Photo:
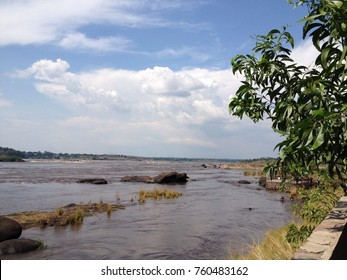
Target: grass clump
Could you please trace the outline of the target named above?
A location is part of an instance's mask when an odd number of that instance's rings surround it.
[[[137,200],[142,203],[146,201],[144,200],[148,198],[155,199],[172,199],[180,197],[182,194],[183,193],[170,189],[165,188],[163,189],[155,188],[151,191],[143,189],[140,189],[139,194],[138,192],[139,199]]]
[[[56,216],[58,216],[58,217],[63,215],[64,211],[62,208],[57,208],[55,212]]]
[[[83,223],[84,218],[85,214],[83,209],[79,207],[79,208],[76,209],[68,215],[64,217],[60,220],[60,226],[75,225],[79,225]]]
[[[110,216],[113,210],[113,208],[112,204],[108,204],[106,209],[107,215],[108,216]]]

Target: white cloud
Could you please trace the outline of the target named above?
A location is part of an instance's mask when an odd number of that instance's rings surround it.
[[[85,34],[79,33],[74,33],[68,34],[58,43],[61,47],[69,49],[83,49],[87,50],[106,51],[125,51],[128,46],[129,48],[131,41],[125,38],[121,37],[102,37],[97,39],[87,38]]]
[[[55,62],[50,60],[41,60],[36,62],[26,70],[17,72],[17,76],[24,78],[32,77],[36,80],[35,85],[36,89],[41,93],[60,101],[69,106],[87,106],[87,108],[116,110],[123,111],[127,109],[127,106],[119,96],[116,90],[112,89],[105,89],[101,87],[95,87],[92,83],[81,80],[78,74],[66,71],[70,68],[69,63],[58,58]]]
[[[70,67],[69,63],[63,60],[59,59],[56,60],[56,62],[49,60],[44,59],[33,63],[30,67],[23,71],[19,71],[15,74],[19,77],[23,77],[23,78],[32,76],[37,80],[50,82],[54,82],[60,80],[66,73],[66,72]]]
[[[96,20],[97,15],[101,8],[100,3],[105,1],[82,1],[80,0],[74,1],[65,0],[59,1],[31,0],[27,1],[19,0],[17,1],[2,1],[0,4],[0,45],[17,44],[39,44],[51,42],[57,39],[63,33],[72,28],[77,28],[89,21]],[[94,15],[93,10],[96,12]]]
[[[313,65],[319,53],[312,43],[312,41],[310,40],[305,40],[300,43],[297,47],[295,47],[291,55],[294,61],[300,65],[303,65],[309,67]]]
[[[17,73],[19,77],[34,78],[36,88],[39,92],[62,102],[69,107],[78,106],[84,106],[88,108],[98,108],[102,110],[106,109],[122,113],[132,111],[133,116],[138,113],[137,117],[142,119],[143,117],[155,119],[159,117],[180,120],[199,120],[200,123],[212,119],[228,117],[227,105],[229,96],[236,88],[238,83],[229,70],[186,69],[179,71],[174,71],[166,67],[156,67],[149,69],[137,71],[110,69],[103,69],[81,73],[75,73],[69,72],[69,63],[60,59],[54,61],[41,59],[25,70]]]
[[[190,47],[182,47],[178,49],[169,48],[165,49],[152,53],[142,53],[144,54],[153,56],[153,55],[159,58],[166,57],[170,57],[175,58],[184,56],[188,56],[192,58],[196,61],[202,62],[206,61],[210,59],[211,55],[196,48]]]
[[[203,87],[203,84],[198,80],[194,78],[187,72],[181,72],[175,73],[170,69],[166,67],[155,67],[152,69],[148,69],[140,73],[147,78],[143,80],[141,87],[141,91],[146,94],[154,94],[168,96],[172,96],[185,97],[190,96],[192,91],[200,89]]]
[[[82,47],[86,47],[99,50],[100,48],[105,47],[103,50],[115,50],[110,44],[114,43],[119,47],[127,46],[130,42],[125,38],[116,36],[104,37],[96,39],[89,38],[79,32],[80,28],[96,24],[100,25],[105,24],[124,27],[141,28],[148,26],[170,27],[177,28],[194,28],[196,25],[183,22],[171,22],[160,16],[159,11],[164,10],[173,9],[178,10],[193,4],[188,4],[183,1],[163,1],[123,0],[118,1],[106,0],[63,0],[57,1],[35,0],[0,1],[0,46],[16,44],[24,45],[31,44],[45,44],[50,43],[57,44],[63,47],[77,47],[77,43],[82,43]]]

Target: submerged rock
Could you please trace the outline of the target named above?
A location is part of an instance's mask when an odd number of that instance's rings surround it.
[[[11,239],[16,239],[20,237],[22,232],[22,226],[16,221],[12,219],[5,217],[0,217],[0,242]]]
[[[33,251],[41,247],[42,243],[40,241],[29,239],[11,239],[1,242],[0,243],[0,255],[18,254]]]
[[[106,184],[108,183],[107,180],[106,180],[102,178],[88,178],[84,179],[80,179],[76,182],[79,183],[94,184]]]
[[[124,182],[137,182],[152,183],[154,182],[152,178],[149,176],[125,176],[121,178],[121,181]]]
[[[239,180],[238,183],[241,184],[251,184],[251,182],[247,180]]]

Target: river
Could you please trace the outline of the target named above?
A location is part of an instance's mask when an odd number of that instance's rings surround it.
[[[83,161],[33,161],[21,163],[0,163],[0,215],[26,211],[46,211],[53,210],[71,203],[84,203],[93,202],[120,203],[125,205],[125,209],[116,211],[109,216],[105,213],[99,213],[85,218],[82,225],[61,227],[32,228],[23,231],[22,237],[41,240],[46,245],[45,249],[20,255],[1,256],[1,259],[100,259],[224,259],[230,251],[234,253],[245,252],[254,241],[260,240],[268,229],[284,225],[292,219],[289,202],[280,203],[281,194],[260,189],[256,178],[245,176],[242,170],[229,170],[214,168],[203,168],[202,163],[214,163],[210,162],[179,160],[143,160],[124,159],[118,160]],[[145,175],[154,176],[167,171],[187,172],[189,179],[186,185],[172,185],[168,187],[183,193],[181,197],[168,200],[146,200],[144,204],[137,203],[136,198],[138,192],[141,188],[154,189],[152,184],[121,182],[121,177],[128,175]],[[102,177],[109,181],[107,185],[76,184],[78,178]],[[249,180],[252,184],[238,184],[241,179]]]

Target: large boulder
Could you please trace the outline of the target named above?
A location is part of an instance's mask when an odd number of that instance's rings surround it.
[[[39,241],[30,239],[11,239],[1,242],[0,243],[0,255],[18,254],[32,251],[38,249],[43,244]]]
[[[76,182],[78,183],[95,184],[107,184],[107,180],[106,180],[102,178],[83,178],[85,179],[80,179]]]
[[[152,178],[149,176],[125,176],[121,178],[121,181],[124,182],[137,182],[152,183],[154,182]]]
[[[162,173],[159,175],[153,178],[154,182],[160,184],[179,184],[186,183],[189,177],[188,177],[186,173],[168,172],[164,173]]]
[[[19,223],[12,219],[5,217],[0,217],[0,242],[11,239],[16,239],[20,237],[22,232],[22,227]]]

